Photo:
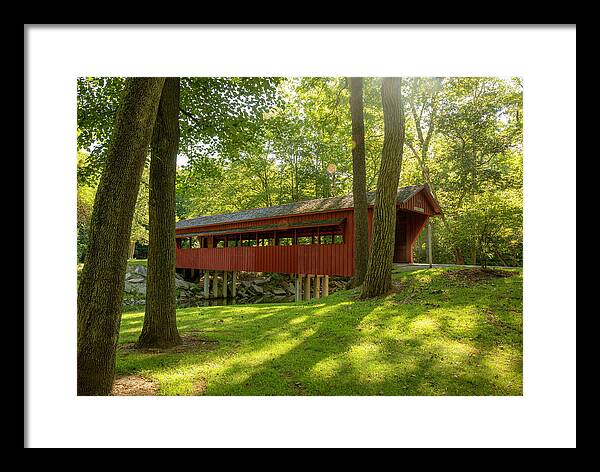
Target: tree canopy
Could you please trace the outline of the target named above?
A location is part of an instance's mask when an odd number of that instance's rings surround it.
[[[348,194],[352,192],[352,137],[348,80],[343,77],[202,77],[181,79],[180,121],[181,131],[177,177],[176,213],[178,219],[281,204],[302,200]],[[443,211],[443,218],[434,218],[434,257],[437,262],[456,262],[458,255],[467,262],[515,265],[522,264],[522,125],[522,83],[519,78],[479,77],[412,77],[404,79],[402,92],[406,100],[406,140],[400,185],[429,183]],[[77,167],[81,187],[94,182],[102,168],[106,144],[124,82],[123,78],[79,78],[78,83],[78,147],[88,154],[85,163]],[[363,83],[365,150],[367,191],[375,191],[383,141],[383,117],[380,92],[381,78],[365,77]],[[415,249],[416,260],[425,261],[422,236]]]

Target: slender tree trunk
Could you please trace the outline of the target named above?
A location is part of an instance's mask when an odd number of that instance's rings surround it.
[[[129,259],[133,259],[135,252],[136,241],[131,241],[130,244],[129,255]]]
[[[149,240],[146,308],[142,331],[138,341],[138,347],[154,347],[161,348],[170,347],[182,343],[176,326],[175,247],[175,198],[176,164],[180,133],[179,128],[179,110],[180,78],[167,78],[163,88],[153,135],[150,169],[149,214]]]
[[[78,290],[77,389],[79,395],[110,395],[114,378],[115,357],[121,317],[123,291],[133,215],[145,160],[150,142],[162,88],[165,78],[128,78],[126,82],[123,98],[114,126],[105,164],[96,195],[91,219],[89,247]]]
[[[361,298],[368,298],[382,295],[390,289],[395,233],[397,192],[402,162],[405,126],[404,114],[401,90],[402,78],[383,78],[381,90],[384,119],[384,139],[375,202],[371,249],[367,271],[362,289]]]
[[[369,253],[368,236],[368,206],[366,192],[366,174],[364,128],[363,93],[363,77],[351,77],[350,82],[350,105],[352,128],[353,187],[354,215],[354,257],[355,273],[352,283],[353,287],[362,285],[367,271]]]

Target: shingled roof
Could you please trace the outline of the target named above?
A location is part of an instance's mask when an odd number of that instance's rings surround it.
[[[343,209],[354,208],[353,197],[351,194],[342,196],[310,200],[297,202],[276,206],[241,211],[232,213],[204,216],[180,221],[176,223],[176,229],[227,223],[250,220],[270,218]],[[397,198],[397,203],[403,203],[419,191],[426,187],[423,185],[416,185],[399,188]],[[375,192],[367,192],[368,204],[373,206],[375,198]]]

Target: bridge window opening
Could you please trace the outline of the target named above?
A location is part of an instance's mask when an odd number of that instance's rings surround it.
[[[242,235],[241,239],[242,243],[241,245],[245,247],[250,247],[257,246],[257,240],[255,235],[251,235],[245,234],[246,235]]]
[[[177,247],[181,249],[247,247],[255,247],[305,245],[319,245],[344,244],[343,228],[339,226],[318,226],[316,227],[304,227],[300,228],[265,231],[260,231],[249,233],[238,233],[203,236],[180,237],[176,238]]]

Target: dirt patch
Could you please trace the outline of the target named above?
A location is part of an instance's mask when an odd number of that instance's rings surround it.
[[[155,381],[136,375],[126,375],[115,379],[113,386],[112,393],[113,396],[152,396],[157,394],[158,390],[158,386]]]
[[[501,321],[497,316],[495,313],[488,309],[483,309],[483,314],[486,319],[487,322],[497,327],[503,327],[503,323]]]
[[[509,330],[517,332],[521,332],[522,331],[502,321],[498,317],[494,312],[489,309],[483,309],[483,315],[488,323],[489,323],[500,329]]]
[[[295,395],[305,395],[305,387],[299,382],[294,382],[292,386],[292,388],[294,392]]]
[[[181,334],[182,344],[169,348],[146,348],[140,349],[136,347],[136,343],[130,343],[119,345],[119,351],[126,354],[132,352],[157,354],[168,353],[180,353],[198,351],[208,351],[216,349],[220,345],[218,341],[203,339],[191,334],[186,333],[182,335]]]
[[[193,394],[196,395],[204,395],[205,392],[207,388],[207,383],[206,379],[201,379],[194,385],[193,390]]]
[[[511,277],[515,275],[514,272],[495,269],[471,268],[464,268],[466,269],[450,270],[443,273],[443,277],[452,280],[464,282],[476,282],[490,279]]]
[[[406,284],[396,280],[392,280],[390,289],[390,293],[400,293],[404,292],[406,288]]]

